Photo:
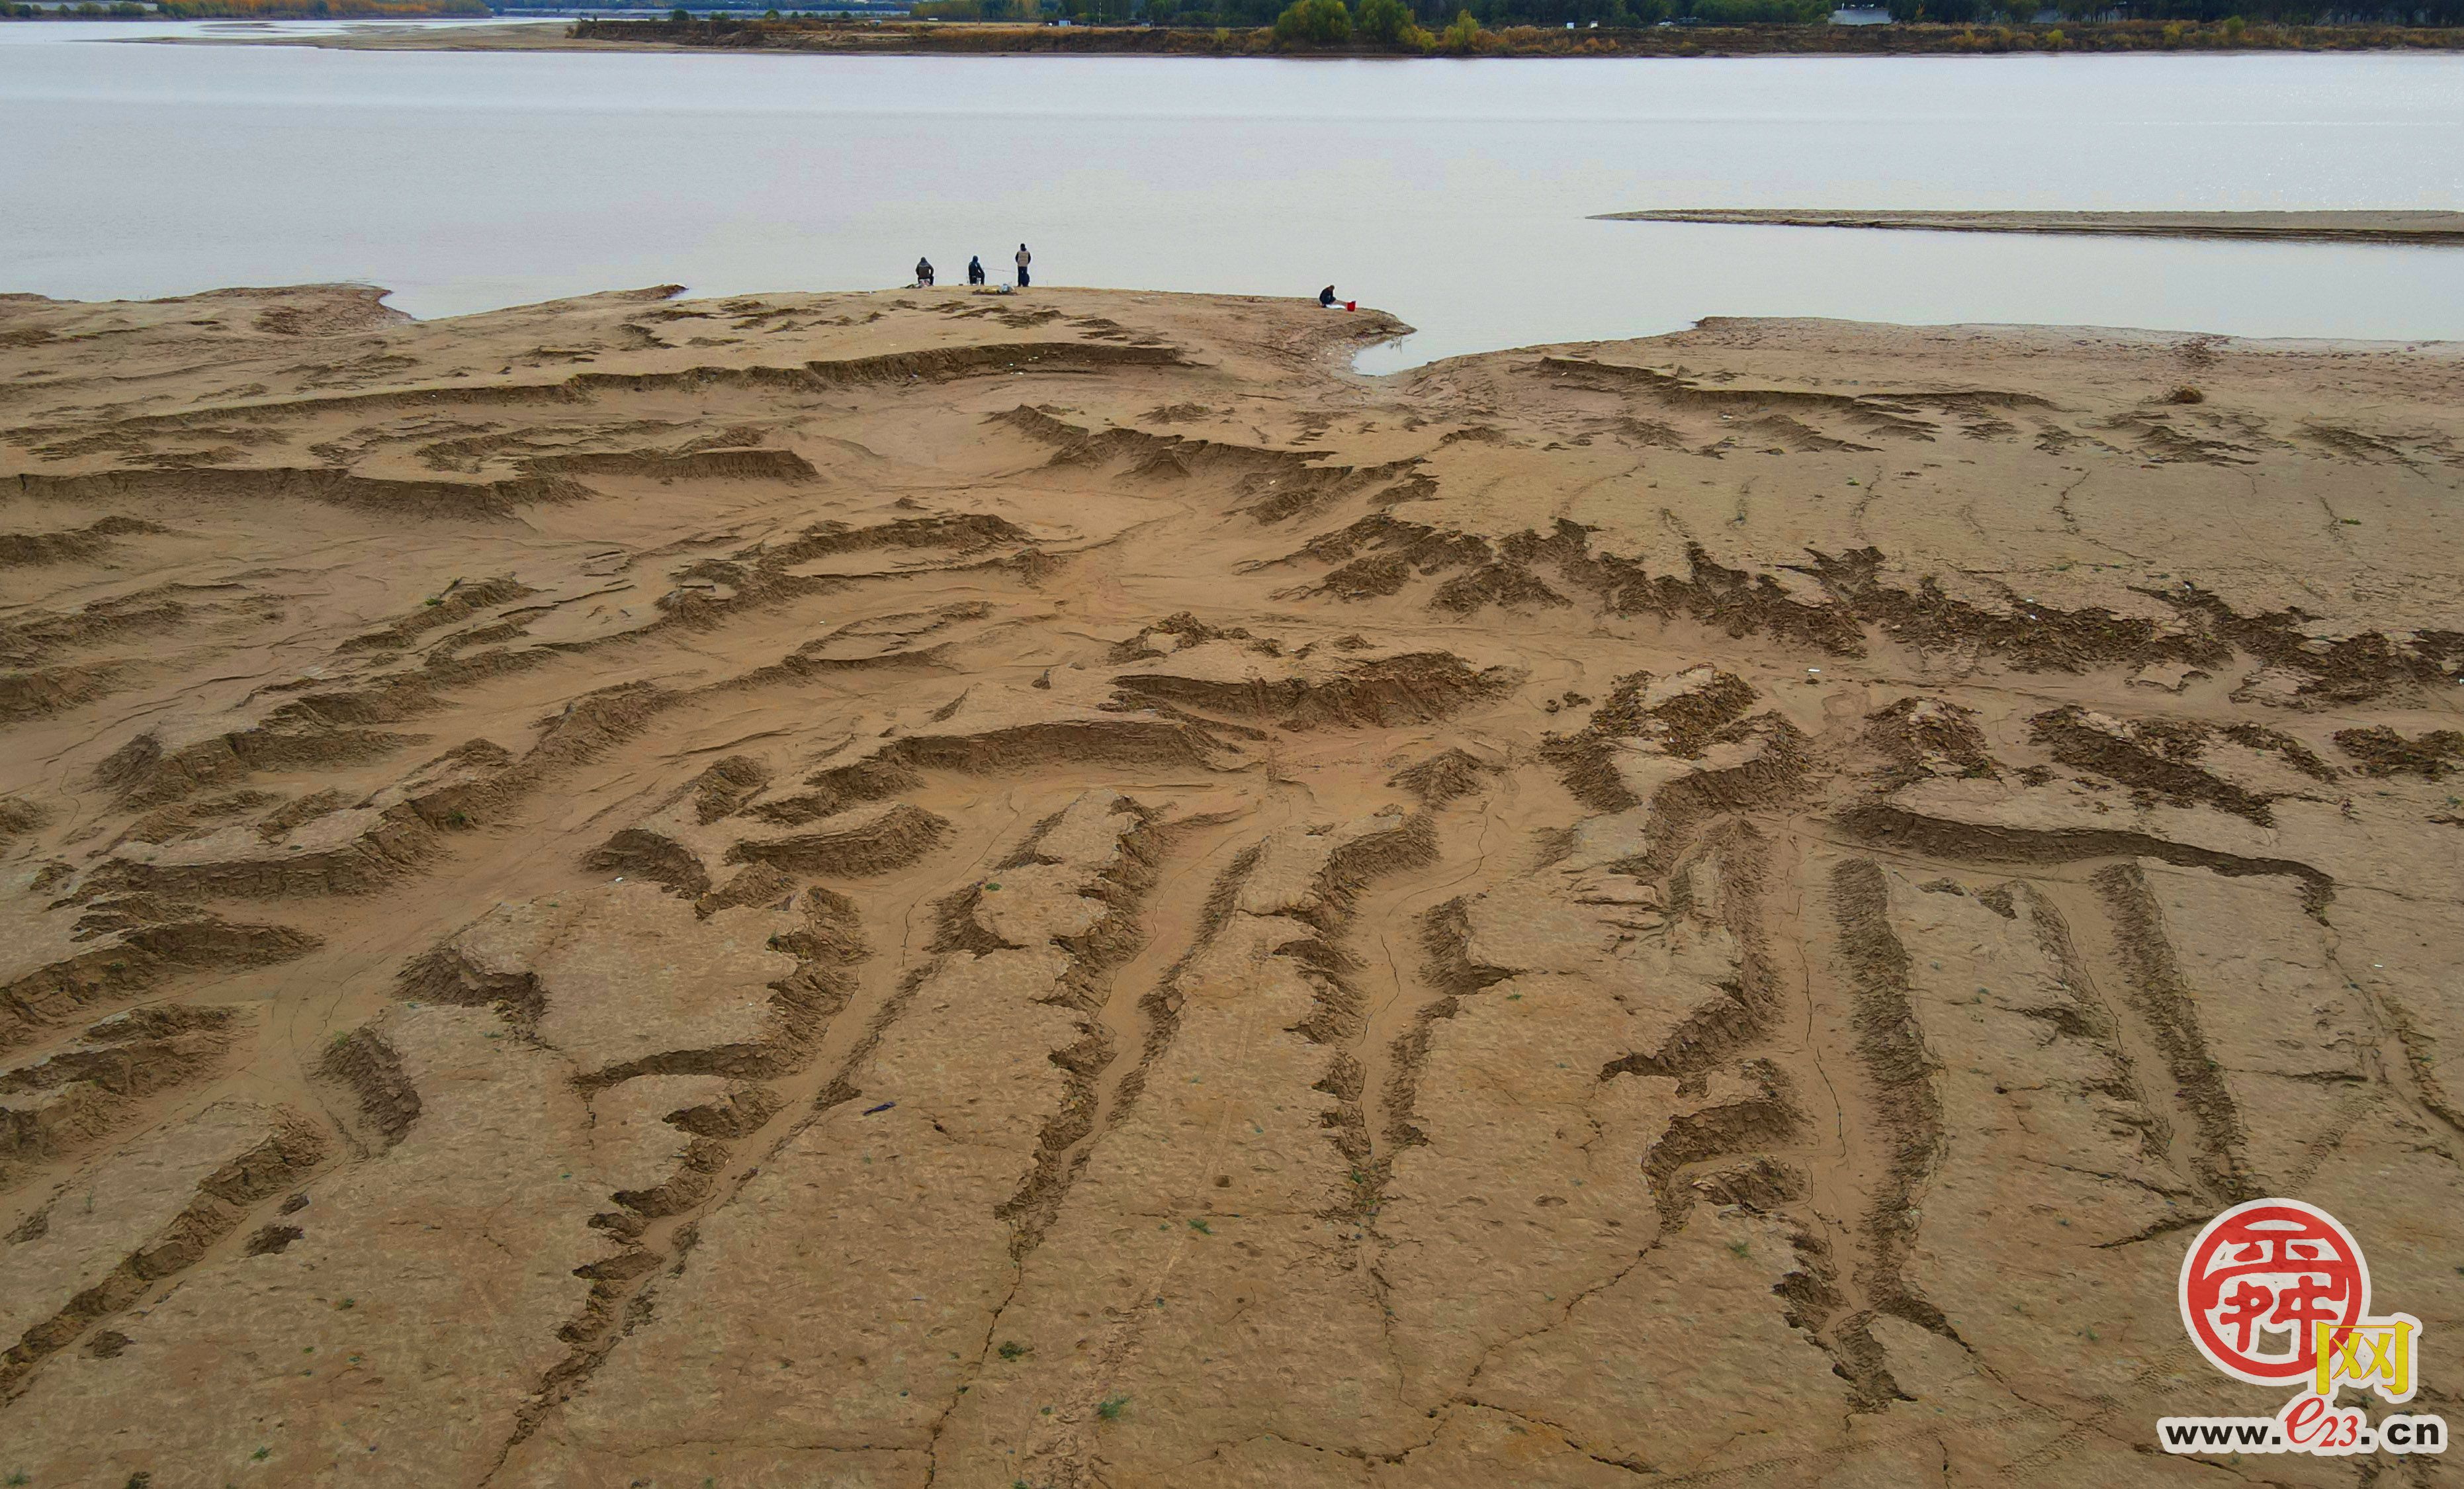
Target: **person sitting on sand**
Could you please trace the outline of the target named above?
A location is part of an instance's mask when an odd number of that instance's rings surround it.
[[[1032,256],[1025,244],[1022,243],[1014,256],[1014,260],[1017,267],[1017,279],[1018,287],[1023,288],[1028,287],[1030,281],[1029,269],[1032,260]]]
[[[986,272],[981,264],[979,256],[971,256],[967,271],[967,282],[971,285],[983,285],[986,281]]]
[[[915,282],[917,287],[932,287],[935,281],[935,271],[928,258],[919,257],[915,270]]]
[[[1318,301],[1322,308],[1333,308],[1338,302],[1333,286],[1330,284],[1321,291]],[[1356,308],[1356,301],[1340,301],[1341,307],[1351,312]]]

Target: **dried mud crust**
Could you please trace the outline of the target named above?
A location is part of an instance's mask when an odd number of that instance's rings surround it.
[[[2435,781],[2450,773],[2464,757],[2464,732],[2449,729],[2428,731],[2409,739],[2394,728],[2380,725],[2338,730],[2333,739],[2339,750],[2358,761],[2364,773],[2376,776],[2414,774]]]
[[[22,1047],[47,1028],[86,1015],[96,1008],[132,999],[182,974],[195,970],[271,966],[306,955],[319,944],[311,934],[280,925],[230,921],[189,905],[165,902],[143,896],[104,897],[81,907],[66,906],[45,913],[45,935],[60,938],[48,945],[33,941],[28,962],[0,986],[0,1051]]]
[[[2153,1416],[2249,1409],[2173,1344],[2179,1235],[2241,1195],[2299,1193],[2345,1218],[2433,1338],[2464,1325],[2403,1245],[2454,1212],[2458,709],[2464,380],[2452,354],[2133,335],[1715,321],[1654,342],[1474,357],[1364,381],[1339,359],[1390,322],[1286,303],[1064,291],[681,299],[669,287],[419,323],[330,286],[115,305],[0,302],[0,557],[16,605],[1,622],[0,1108],[0,1470],[39,1483],[369,1482],[1259,1483],[1593,1489],[1605,1482],[2139,1482]]]
[[[441,387],[313,398],[211,403],[194,410],[112,420],[108,427],[116,434],[163,435],[203,423],[256,424],[335,415],[368,417],[463,407],[582,404],[605,395],[677,390],[735,389],[787,392],[818,392],[854,386],[891,385],[1036,371],[1071,373],[1112,367],[1171,367],[1181,358],[1170,347],[1120,346],[1056,341],[951,346],[870,356],[812,360],[795,366],[700,366],[655,372],[583,372],[554,383]],[[55,439],[77,431],[78,426],[31,425],[14,432],[31,439]]]
[[[370,478],[319,468],[240,468],[204,467],[177,471],[114,472],[84,476],[19,475],[14,480],[19,497],[34,500],[77,503],[262,500],[279,502],[311,501],[363,508],[386,514],[447,519],[507,517],[525,505],[580,500],[589,495],[588,488],[568,479],[525,477],[483,483]]]
[[[1417,489],[1411,460],[1363,467],[1324,463],[1315,452],[1227,443],[1177,434],[1160,434],[1127,427],[1095,429],[1067,422],[1049,410],[1022,406],[995,417],[996,422],[1053,450],[1048,465],[1119,471],[1118,479],[1138,484],[1168,483],[1205,478],[1229,484],[1233,505],[1259,522],[1271,523],[1313,514],[1347,497],[1368,493],[1373,505],[1402,500]]]
[[[216,1074],[248,1022],[229,1009],[163,1003],[136,1008],[90,1025],[76,1043],[55,1047],[45,1055],[0,1069],[0,1189],[7,1189],[62,1159],[90,1148],[132,1122],[149,1098],[162,1092],[193,1085]]]
[[[1438,722],[1519,682],[1522,674],[1505,666],[1475,670],[1461,657],[1445,652],[1421,652],[1366,658],[1342,657],[1333,671],[1279,677],[1261,676],[1253,665],[1245,678],[1135,670],[1115,676],[1112,686],[1127,699],[1138,702],[1158,702],[1235,718],[1269,722],[1284,729],[1383,727]]]
[[[1426,605],[1440,612],[1469,616],[1485,609],[1566,606],[1578,594],[1611,614],[1683,618],[1741,637],[1765,634],[1838,657],[1865,656],[1878,638],[1926,652],[1985,652],[2024,670],[2079,673],[2101,668],[2219,667],[2240,651],[2286,675],[2288,701],[2324,707],[2451,683],[2464,653],[2464,633],[2441,631],[2396,637],[2366,631],[2321,647],[2305,632],[2312,618],[2299,609],[2243,615],[2215,596],[2179,586],[2130,595],[2135,610],[2158,605],[2170,613],[2155,617],[2005,599],[1991,606],[1956,596],[1929,577],[1905,588],[1885,576],[1881,549],[1808,550],[1785,566],[1793,581],[1722,564],[1698,544],[1683,544],[1674,572],[1654,572],[1654,563],[1594,547],[1592,533],[1563,521],[1547,536],[1527,528],[1501,541],[1413,523],[1381,511],[1283,558],[1282,563],[1331,565],[1307,592],[1358,601],[1397,596],[1420,577],[1448,576],[1427,594]]]
[[[0,533],[0,567],[42,566],[97,559],[116,550],[115,539],[166,534],[172,530],[161,524],[139,518],[112,515],[78,527],[48,531]]]
[[[10,1240],[11,1251],[60,1254],[54,1265],[78,1269],[80,1285],[49,1316],[32,1324],[0,1357],[0,1399],[13,1398],[41,1361],[75,1342],[98,1322],[127,1308],[160,1284],[193,1265],[261,1202],[290,1187],[323,1156],[326,1141],[314,1127],[293,1113],[232,1113],[233,1121],[216,1123],[226,1111],[217,1107],[200,1115],[194,1131],[162,1137],[156,1146],[208,1145],[231,1155],[195,1180],[187,1195],[120,1191],[110,1198],[127,1202],[134,1226],[116,1227],[109,1211],[97,1223],[94,1196],[87,1196],[74,1223],[65,1213],[54,1219],[58,1198],[22,1222]],[[93,1250],[116,1232],[138,1244],[114,1261]],[[13,1259],[20,1268],[41,1264],[22,1255]],[[165,1218],[158,1211],[182,1198],[186,1201]],[[50,1280],[19,1273],[20,1285]],[[159,1216],[142,1215],[150,1200]]]

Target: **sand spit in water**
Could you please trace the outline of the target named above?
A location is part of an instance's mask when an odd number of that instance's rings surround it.
[[[1643,211],[1602,214],[1600,220],[1930,231],[2464,245],[2464,212],[2430,211],[2042,211],[1753,209],[1686,209]]]
[[[1496,1485],[2202,1482],[2214,1469],[2150,1452],[2155,1416],[2261,1409],[2189,1353],[2172,1300],[2182,1238],[2233,1200],[2289,1192],[2327,1205],[2370,1246],[2379,1297],[2450,1339],[2464,1322],[2451,1245],[2464,1122],[2463,895],[2464,353],[2107,332],[1718,321],[1671,338],[1485,354],[1370,382],[1345,359],[1397,324],[1286,301],[1063,291],[678,299],[655,289],[414,324],[346,286],[105,305],[0,299],[0,1472],[59,1484]]]

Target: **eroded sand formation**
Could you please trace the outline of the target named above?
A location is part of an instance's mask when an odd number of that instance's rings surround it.
[[[2207,1483],[2232,1468],[2154,1454],[2156,1415],[2265,1410],[2191,1355],[2172,1298],[2188,1230],[2233,1199],[2285,1191],[2327,1205],[2368,1245],[2381,1299],[2455,1339],[2464,1001],[2462,765],[2464,375],[2453,349],[2253,345],[2195,338],[1727,322],[1662,340],[1485,355],[1369,383],[1342,358],[1393,323],[1283,302],[1061,292],[673,300],[654,291],[412,325],[355,289],[301,289],[101,306],[0,300],[6,968],[0,968],[0,1469],[32,1485],[1447,1485]],[[2360,1463],[2276,1461],[2270,1482],[2359,1483]]]

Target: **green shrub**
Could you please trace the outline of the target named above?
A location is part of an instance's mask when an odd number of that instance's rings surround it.
[[[1342,0],[1297,0],[1277,17],[1273,27],[1273,40],[1279,51],[1300,47],[1339,46],[1351,41],[1353,32],[1353,16]]]
[[[1407,33],[1417,29],[1411,10],[1402,0],[1362,0],[1357,16],[1356,28],[1359,35],[1365,41],[1386,47],[1400,45]]]

